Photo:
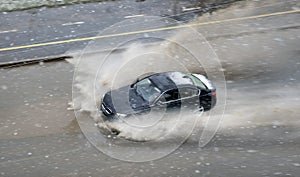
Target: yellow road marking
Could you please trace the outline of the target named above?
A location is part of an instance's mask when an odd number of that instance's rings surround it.
[[[62,24],[62,26],[66,26],[77,25],[83,24],[86,22],[80,21],[78,22],[71,22]]]
[[[0,34],[7,33],[19,31],[16,29],[11,29],[13,30],[0,31]]]
[[[266,14],[244,17],[227,19],[223,20],[206,22],[189,24],[176,26],[167,27],[151,29],[138,31],[134,31],[121,33],[98,36],[95,36],[82,38],[78,38],[66,40],[57,41],[41,43],[19,46],[4,48],[0,48],[0,52],[3,51],[7,51],[21,49],[37,47],[53,45],[76,42],[83,41],[98,39],[121,36],[137,34],[150,32],[154,32],[167,30],[176,29],[182,28],[199,26],[206,25],[222,23],[238,21],[267,17],[281,15],[287,14],[298,13],[300,12],[300,10],[293,10],[289,11],[278,12]]]

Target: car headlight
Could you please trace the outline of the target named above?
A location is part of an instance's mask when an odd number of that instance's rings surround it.
[[[113,112],[111,110],[102,103],[101,106],[102,113],[103,112],[107,113],[105,114],[110,114]]]

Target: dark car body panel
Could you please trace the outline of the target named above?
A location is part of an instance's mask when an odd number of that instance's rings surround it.
[[[154,103],[150,103],[144,99],[141,95],[138,94],[133,85],[129,86],[122,87],[118,89],[107,92],[104,96],[101,103],[100,108],[102,112],[107,118],[109,120],[115,117],[116,114],[129,115],[143,113],[147,112],[154,108],[159,108],[160,106],[168,108],[175,107],[180,107],[184,104],[186,104],[193,109],[197,109],[197,107],[203,107],[205,111],[209,110],[215,106],[216,102],[216,97],[212,95],[216,90],[215,88],[211,89],[205,88],[201,88],[187,82],[188,81],[183,80],[179,83],[175,83],[170,77],[175,77],[170,75],[174,73],[178,75],[179,72],[168,72],[166,73],[160,73],[156,74],[146,77],[146,78],[150,79],[153,84],[161,91],[161,95],[157,99],[161,98],[165,93],[169,92],[174,93],[170,100],[166,100],[165,105],[158,104],[158,100],[155,100]],[[189,88],[199,90],[199,95],[195,95],[194,97],[189,97],[186,99],[181,98],[180,93],[182,88]]]
[[[127,86],[111,91],[107,92],[103,98],[103,99],[102,103],[104,103],[105,107],[110,109],[112,113],[132,114],[137,113],[139,109],[140,110],[146,109],[149,108],[149,103],[145,101],[142,97],[137,94],[134,89],[129,86]]]

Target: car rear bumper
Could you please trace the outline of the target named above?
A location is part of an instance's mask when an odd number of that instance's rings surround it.
[[[211,106],[210,108],[211,110],[214,106],[215,108],[216,102],[217,104],[217,100],[216,96],[212,96],[211,102]]]

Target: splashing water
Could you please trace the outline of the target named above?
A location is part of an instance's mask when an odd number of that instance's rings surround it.
[[[180,71],[188,73],[197,71],[202,73],[206,73],[203,68],[191,53],[180,45],[177,41],[186,41],[189,34],[187,30],[181,30],[180,32],[166,40],[161,41],[149,44],[142,42],[143,38],[126,45],[121,46],[118,50],[113,50],[109,53],[101,51],[99,52],[86,52],[82,55],[75,56],[73,60],[69,60],[72,64],[76,65],[76,73],[74,77],[74,85],[75,91],[73,94],[73,99],[74,109],[81,111],[88,111],[102,131],[118,132],[118,136],[124,138],[139,141],[158,140],[173,133],[177,136],[188,136],[202,114],[200,111],[198,114],[190,114],[183,106],[180,115],[176,114],[165,114],[164,110],[161,114],[152,111],[146,115],[136,115],[125,120],[121,120],[112,122],[107,121],[103,121],[102,115],[100,115],[98,108],[101,102],[101,98],[107,91],[125,86],[135,82],[137,78],[147,73],[157,73],[169,71]],[[210,52],[206,52],[208,58]]]

